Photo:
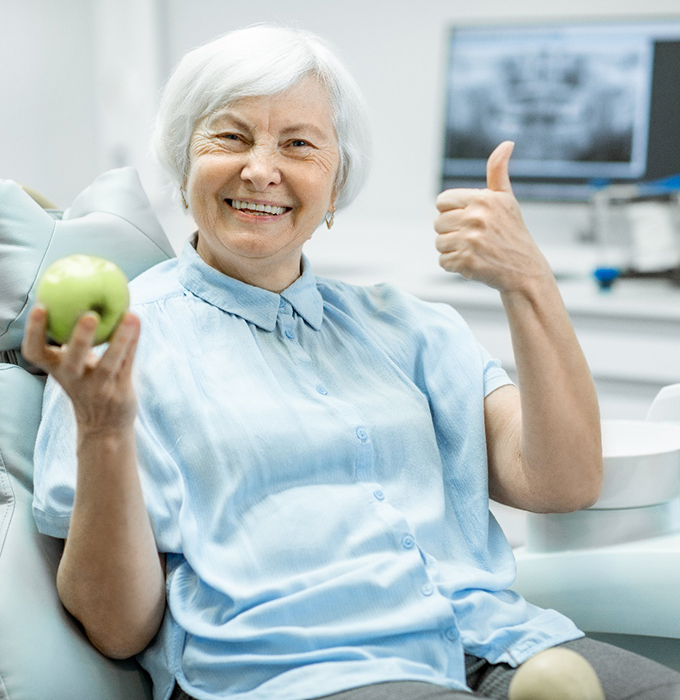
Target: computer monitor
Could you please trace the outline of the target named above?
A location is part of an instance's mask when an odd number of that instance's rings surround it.
[[[442,187],[485,187],[485,169],[487,157],[497,144],[507,139],[516,143],[509,171],[517,198],[530,200],[585,201],[603,184],[648,182],[680,173],[680,18],[676,21],[598,21],[520,25],[454,26],[450,32],[446,82],[445,140],[442,174]]]

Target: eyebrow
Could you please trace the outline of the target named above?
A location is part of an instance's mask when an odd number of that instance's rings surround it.
[[[218,126],[224,121],[227,120],[235,124],[239,128],[245,130],[249,130],[250,128],[246,122],[231,114],[227,110],[214,113],[208,117],[207,124],[209,128],[222,128]]]
[[[285,134],[310,132],[315,135],[322,138],[328,138],[328,135],[316,126],[310,123],[300,123],[289,126],[282,130],[282,133]]]

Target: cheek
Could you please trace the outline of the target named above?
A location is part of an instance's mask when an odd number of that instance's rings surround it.
[[[187,180],[187,189],[189,192],[193,191],[201,196],[208,197],[222,187],[230,171],[229,164],[222,155],[203,155],[190,162],[189,174]]]
[[[325,168],[322,172],[318,172],[301,179],[300,184],[300,192],[308,192],[312,207],[325,210],[328,206],[335,184],[335,171],[326,172]]]

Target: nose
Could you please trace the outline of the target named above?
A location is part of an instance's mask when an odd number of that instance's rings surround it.
[[[241,172],[241,178],[245,181],[249,182],[255,191],[265,191],[269,186],[281,183],[281,173],[277,163],[276,154],[265,148],[253,148],[248,153],[246,162]]]

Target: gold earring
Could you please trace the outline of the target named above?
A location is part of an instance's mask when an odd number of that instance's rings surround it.
[[[332,228],[334,221],[334,211],[333,211],[326,213],[325,219],[326,225],[329,230]]]
[[[183,188],[181,188],[180,191],[182,202],[185,209],[189,209],[188,204],[185,196],[185,192]]]

